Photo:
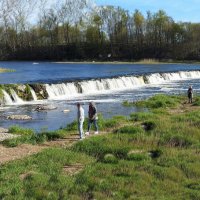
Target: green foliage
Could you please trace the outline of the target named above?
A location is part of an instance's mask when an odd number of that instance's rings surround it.
[[[103,159],[103,162],[108,163],[116,164],[118,161],[116,157],[112,154],[106,154]]]
[[[27,83],[25,89],[25,90],[22,96],[22,98],[26,100],[27,101],[33,100],[32,94],[31,93],[31,89],[29,85]]]
[[[153,113],[149,112],[138,112],[136,113],[131,113],[130,118],[132,120],[136,122],[145,120],[149,120],[156,117],[155,116]]]
[[[150,159],[149,155],[148,155],[145,153],[139,153],[129,152],[127,158],[128,160],[137,161],[142,161],[149,160]]]
[[[12,125],[9,129],[9,133],[21,135],[30,135],[34,134],[34,131],[31,129],[27,128],[23,128],[17,125],[13,126]]]
[[[21,144],[25,143],[34,144],[32,145],[43,143],[46,141],[50,141],[55,140],[60,138],[64,138],[67,134],[65,129],[61,129],[56,131],[52,131],[39,133],[34,133],[34,131],[30,129],[25,129],[18,126],[11,126],[9,130],[10,133],[19,135],[19,137],[11,139],[4,140],[2,143],[4,145],[10,147],[15,147]]]
[[[127,121],[127,118],[124,116],[114,116],[113,118],[109,119],[104,119],[102,115],[102,114],[99,113],[98,116],[97,125],[98,123],[99,130],[107,130],[113,128],[117,128],[117,126],[121,125],[119,124]],[[77,120],[75,120],[75,121],[67,125],[66,130],[69,131],[77,131],[78,125]],[[86,118],[84,122],[83,128],[85,129],[83,130],[87,130],[88,124],[88,118]],[[91,128],[93,129],[93,125]]]
[[[12,69],[0,68],[0,73],[14,72],[16,71]]]
[[[117,133],[124,134],[134,134],[143,132],[143,129],[141,127],[135,126],[137,127],[131,126],[126,126],[122,127],[116,130]]]
[[[200,195],[199,189],[200,169],[200,144],[199,113],[198,108],[194,111],[188,111],[175,113],[168,109],[161,108],[145,113],[131,114],[130,121],[122,117],[118,117],[108,120],[104,119],[100,119],[101,127],[106,129],[113,133],[96,135],[74,143],[70,148],[57,148],[47,149],[36,155],[31,156],[21,160],[8,163],[0,166],[0,198],[5,199],[189,199],[199,199]],[[37,142],[42,135],[44,140],[65,136],[66,130],[62,129],[55,133],[50,133],[46,131],[42,134],[38,134]],[[21,138],[25,138],[29,141],[32,136],[24,134]],[[144,130],[143,126],[148,127],[148,132]],[[74,125],[75,130],[77,131],[76,125]]]
[[[161,108],[174,107],[178,105],[181,101],[181,97],[173,96],[168,96],[160,94],[161,95],[156,95],[152,97],[147,100],[136,102],[132,105],[138,106],[150,108],[154,109]]]
[[[185,135],[177,134],[168,134],[170,135],[166,135],[161,138],[160,143],[162,145],[168,145],[172,147],[179,147],[183,148],[188,147],[192,145],[194,145],[199,142],[189,136]]]
[[[194,101],[192,105],[195,106],[200,106],[200,97],[195,97]]]

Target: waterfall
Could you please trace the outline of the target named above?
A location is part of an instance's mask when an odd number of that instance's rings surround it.
[[[46,90],[48,94],[50,100],[51,99],[63,99],[68,97],[71,96],[78,94],[78,90],[77,85],[76,87],[74,83],[64,83],[60,84],[54,84],[48,85],[50,84],[45,84]]]
[[[14,103],[19,104],[23,104],[24,102],[16,93],[12,88],[11,90],[11,94],[14,100]]]
[[[50,99],[62,99],[67,98],[81,94],[95,94],[107,92],[107,91],[128,90],[144,86],[144,85],[153,84],[160,84],[171,81],[177,81],[187,79],[200,78],[200,71],[179,71],[181,72],[163,73],[155,73],[143,76],[124,76],[113,78],[106,78],[90,80],[86,80],[74,83],[51,84],[46,84],[45,87]]]
[[[30,87],[30,91],[32,95],[34,101],[37,101],[37,97],[35,91],[31,88]]]
[[[4,90],[2,90],[4,96],[4,100],[6,105],[12,105],[13,103],[12,99],[11,98],[8,93]]]
[[[40,92],[47,92],[48,96],[48,99],[55,100],[59,100],[66,99],[83,95],[97,94],[116,91],[125,90],[130,90],[148,85],[155,84],[157,85],[173,81],[178,81],[188,79],[196,79],[200,78],[200,71],[178,71],[180,72],[157,73],[153,73],[148,75],[138,76],[123,76],[112,78],[106,78],[78,81],[65,83],[53,84],[44,84],[41,88],[45,87],[44,91],[41,90]],[[6,91],[2,90],[4,95],[4,100],[6,104],[24,104],[24,102],[16,93],[12,88],[11,91],[11,98]],[[33,88],[31,88],[31,93],[34,101],[37,101],[37,97],[35,92]]]

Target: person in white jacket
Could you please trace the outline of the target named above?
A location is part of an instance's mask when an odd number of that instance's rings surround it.
[[[77,115],[78,125],[78,129],[80,137],[80,139],[84,139],[85,138],[83,130],[84,116],[84,110],[80,103],[77,103],[77,109],[78,107]]]

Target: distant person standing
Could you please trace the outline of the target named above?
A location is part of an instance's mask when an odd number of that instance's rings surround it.
[[[77,115],[78,125],[78,129],[80,137],[80,139],[84,139],[84,137],[85,139],[83,130],[84,116],[84,110],[80,103],[77,103],[77,109],[78,107]]]
[[[94,103],[95,102],[90,102],[89,104],[88,119],[89,117],[88,122],[88,129],[86,133],[86,135],[89,135],[90,130],[92,123],[94,124],[95,128],[95,134],[98,134],[98,127],[97,122],[98,118],[97,113],[97,109]]]
[[[191,85],[188,89],[187,94],[188,92],[188,97],[189,103],[192,103],[193,99],[193,90]]]

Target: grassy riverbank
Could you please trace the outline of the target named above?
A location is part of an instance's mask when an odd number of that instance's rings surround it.
[[[142,59],[142,60],[124,61],[100,61],[96,60],[92,61],[60,61],[54,62],[52,63],[69,64],[74,64],[78,63],[85,64],[114,64],[118,65],[123,64],[128,64],[132,65],[137,64],[154,65],[163,64],[189,64],[191,65],[196,64],[200,64],[200,62],[198,61],[178,60],[167,59],[163,60],[153,59]]]
[[[200,130],[200,98],[197,97],[193,105],[187,105],[187,100],[183,97],[158,95],[142,102],[132,103],[126,102],[126,106],[140,106],[148,108],[148,112],[144,112],[132,113],[129,118],[118,116],[108,120],[104,120],[101,116],[99,122],[100,130],[105,133],[79,141],[69,146],[48,148],[35,155],[30,156],[21,160],[17,160],[0,166],[0,199],[90,199],[185,199],[200,199]],[[75,134],[76,126],[75,121],[65,129],[61,134],[63,138],[70,134]],[[13,134],[22,132],[26,135],[33,135],[30,130],[23,131],[15,127],[12,130]],[[19,143],[31,141],[28,139]]]

